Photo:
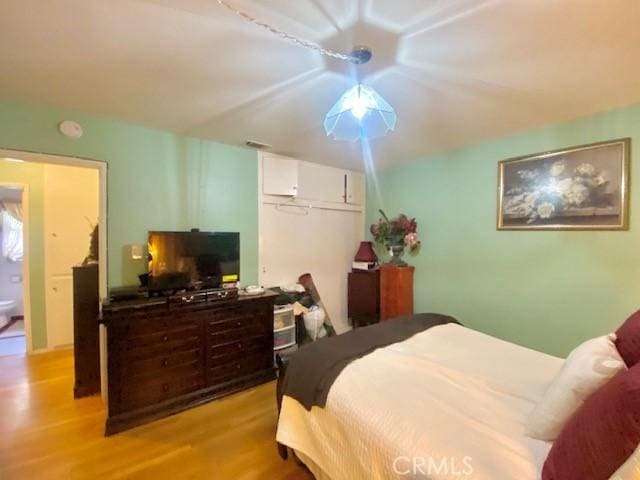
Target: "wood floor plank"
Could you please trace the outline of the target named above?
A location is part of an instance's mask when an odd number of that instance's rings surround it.
[[[0,357],[0,479],[78,479],[122,479],[283,480],[309,480],[313,477],[291,460],[285,462],[277,455],[275,439],[276,420],[275,381],[108,438],[103,436],[105,415],[103,403],[99,396],[73,400],[73,357],[70,349],[29,356]]]

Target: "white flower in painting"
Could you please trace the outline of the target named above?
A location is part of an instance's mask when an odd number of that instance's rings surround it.
[[[539,192],[533,192],[529,193],[516,195],[506,198],[503,208],[505,213],[518,216],[525,217],[529,216],[533,212],[535,203],[539,196]]]
[[[566,165],[563,161],[557,161],[551,166],[550,171],[550,175],[556,177],[560,175],[565,171]]]
[[[610,180],[610,176],[609,172],[605,171],[603,171],[593,179],[593,183],[597,186],[601,186],[609,182]]]
[[[524,180],[532,180],[536,178],[541,174],[538,170],[519,170],[517,173],[520,178]]]
[[[551,216],[555,210],[555,208],[553,204],[546,202],[548,203],[543,203],[538,206],[537,211],[538,216],[543,219],[547,219],[551,217]]]
[[[524,195],[524,203],[526,204],[533,205],[538,199],[540,195],[540,191],[534,191]]]
[[[592,164],[588,163],[582,163],[576,167],[575,172],[577,175],[585,177],[591,177],[595,175],[596,171],[596,169]]]
[[[583,204],[589,197],[589,189],[584,185],[580,183],[573,183],[571,187],[568,191],[564,196],[567,202],[571,205],[579,206]]]
[[[523,195],[523,199],[520,207],[520,211],[523,216],[529,216],[533,212],[535,203],[539,197],[541,193],[534,191]]]
[[[571,189],[573,185],[573,179],[571,178],[566,178],[564,179],[559,181],[555,183],[554,187],[556,192],[563,196],[566,196]]]

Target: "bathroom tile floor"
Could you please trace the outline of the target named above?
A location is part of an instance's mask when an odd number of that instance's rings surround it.
[[[24,354],[26,350],[25,340],[25,336],[13,336],[15,337],[0,338],[0,356],[12,355],[19,354]]]
[[[19,354],[25,353],[26,349],[26,341],[24,331],[24,324],[22,320],[19,320],[11,325],[0,334],[0,356]]]

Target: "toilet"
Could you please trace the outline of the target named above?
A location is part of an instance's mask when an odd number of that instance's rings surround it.
[[[4,326],[9,323],[10,318],[9,313],[14,309],[16,305],[16,301],[12,300],[0,300],[0,328]]]

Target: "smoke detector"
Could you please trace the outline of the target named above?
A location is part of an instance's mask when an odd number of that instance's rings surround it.
[[[75,139],[79,139],[83,134],[83,130],[81,126],[77,122],[69,120],[64,120],[58,125],[58,129],[61,134],[68,138]]]

